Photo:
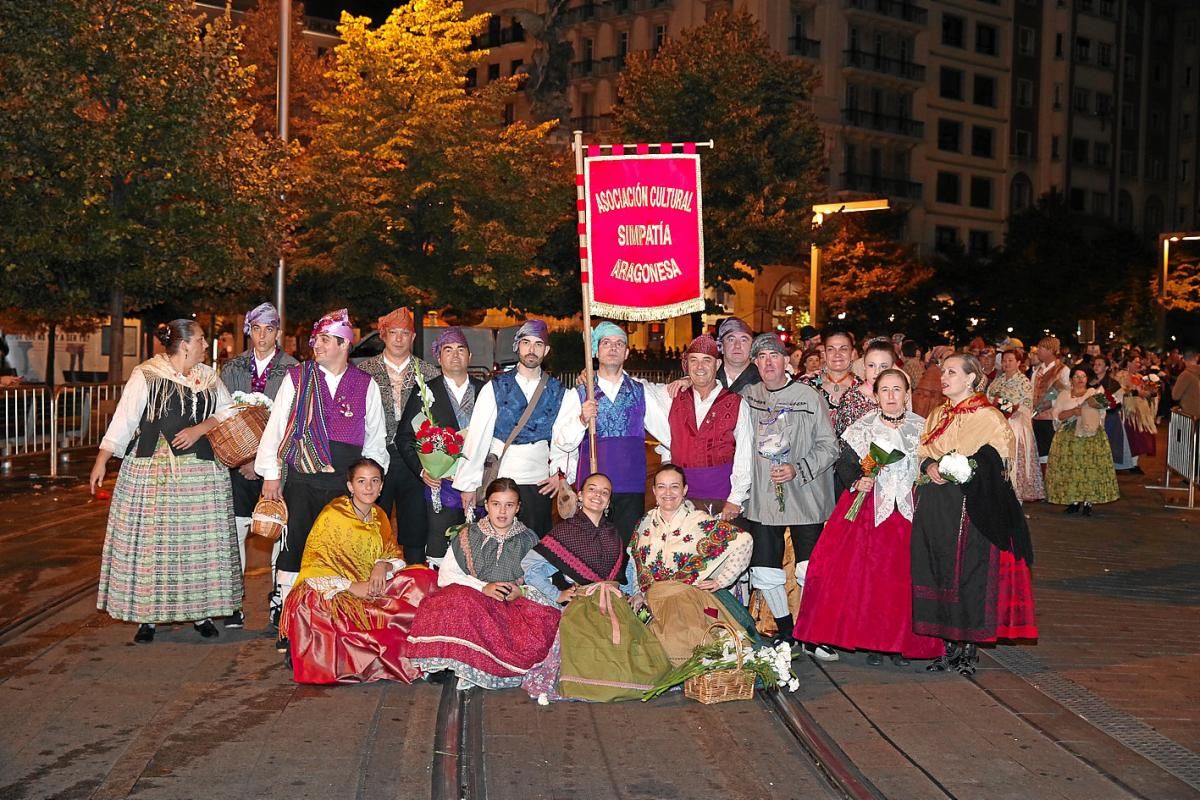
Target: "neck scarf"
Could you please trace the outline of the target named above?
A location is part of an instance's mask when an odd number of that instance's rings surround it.
[[[146,420],[152,422],[164,414],[168,402],[174,394],[180,394],[185,411],[190,403],[192,421],[198,421],[200,396],[209,392],[215,387],[219,379],[214,369],[202,364],[195,364],[186,376],[178,372],[166,354],[159,353],[139,366],[147,380],[148,388],[148,400],[146,410]]]
[[[262,374],[259,376],[257,363],[258,361],[256,354],[252,351],[250,360],[251,374],[251,392],[265,394],[268,381],[280,351],[277,347],[273,352]]]
[[[600,526],[594,525],[584,512],[580,511],[571,518],[555,526],[534,549],[553,565],[566,574],[577,584],[583,584],[615,580],[619,574],[624,562],[624,544],[621,535],[611,523],[602,519]]]
[[[290,417],[282,441],[279,456],[286,462],[294,465],[302,472],[309,474],[334,472],[321,389],[321,380],[319,368],[315,361],[306,361],[300,369],[300,384],[297,388]]]
[[[975,393],[952,407],[947,399],[942,406],[943,414],[935,427],[923,435],[921,439],[921,444],[927,444],[939,438],[947,429],[956,417],[973,412],[982,408],[988,408],[990,404],[982,393]]]

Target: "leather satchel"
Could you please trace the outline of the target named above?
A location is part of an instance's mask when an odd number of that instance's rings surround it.
[[[488,486],[499,477],[499,471],[500,463],[508,450],[527,423],[539,401],[543,391],[549,380],[549,374],[543,371],[539,382],[524,411],[507,438],[499,455],[489,452],[485,459],[481,484],[479,488],[480,492],[486,492]]]

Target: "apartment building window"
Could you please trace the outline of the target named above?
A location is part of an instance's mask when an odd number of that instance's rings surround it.
[[[1105,67],[1111,67],[1113,62],[1113,45],[1105,43],[1099,43],[1097,50],[1097,61],[1100,66]]]
[[[1073,162],[1083,164],[1089,163],[1090,144],[1087,139],[1077,137],[1072,139],[1071,148],[1071,157]]]
[[[1107,192],[1096,191],[1092,193],[1092,206],[1091,210],[1094,215],[1101,216],[1107,216],[1109,213],[1109,197]]]
[[[965,45],[965,30],[966,26],[965,19],[956,15],[943,13],[942,18],[942,44],[950,47],[963,48]]]
[[[1059,59],[1064,58],[1064,35],[1061,33],[1056,33],[1055,38],[1055,57]]]
[[[1032,157],[1032,134],[1029,130],[1015,130],[1014,145],[1014,155],[1022,157]]]
[[[477,68],[470,68],[466,74],[466,88],[475,88],[477,85]]]
[[[581,53],[581,59],[585,64],[589,64],[593,61],[594,53],[594,39],[590,38],[585,38],[582,40]]]
[[[959,243],[958,232],[956,228],[949,226],[940,226],[935,226],[935,250],[943,253],[952,252],[957,249]]]
[[[515,59],[511,61],[510,71],[510,75],[514,75],[518,74],[518,70],[523,66],[523,59]]]
[[[1103,142],[1095,142],[1093,146],[1093,163],[1099,167],[1108,167],[1110,159],[1110,144]]]
[[[996,83],[995,79],[989,76],[981,75],[974,75],[974,104],[984,106],[995,107],[996,103],[996,96],[995,91]]]
[[[1061,158],[1060,151],[1060,135],[1052,135],[1051,140],[1051,159],[1056,161]]]
[[[936,182],[936,200],[942,203],[957,204],[961,203],[960,175],[956,173],[943,171],[938,171]]]
[[[995,132],[993,128],[977,125],[972,127],[972,145],[971,152],[973,156],[987,158],[992,158],[994,153],[994,136]]]
[[[510,102],[505,104],[503,112],[503,119],[504,125],[509,126],[514,124],[516,115],[515,112],[515,104]]]
[[[666,24],[660,24],[655,26],[654,30],[653,49],[655,53],[665,44],[667,36]]]
[[[1090,60],[1091,42],[1088,37],[1076,37],[1075,43],[1074,56],[1075,60],[1081,63],[1086,63]]]
[[[962,123],[953,120],[943,119],[938,119],[938,149],[943,151],[956,152],[961,152]]]
[[[1027,108],[1033,106],[1033,82],[1026,79],[1018,79],[1016,83],[1016,102],[1018,106]]]
[[[945,99],[960,100],[964,99],[963,87],[964,85],[964,74],[961,70],[945,67],[940,67],[940,96]]]
[[[1153,180],[1163,180],[1165,177],[1165,167],[1162,158],[1157,156],[1150,156],[1147,161],[1147,177]]]
[[[1073,94],[1073,107],[1075,111],[1082,113],[1088,113],[1090,109],[1090,92],[1087,88],[1075,87]]]
[[[848,174],[857,174],[857,165],[856,148],[855,144],[847,142],[844,148],[844,171]]]
[[[1127,54],[1124,58],[1123,76],[1126,81],[1132,81],[1136,79],[1137,69],[1137,63],[1135,57]]]
[[[1086,211],[1086,192],[1080,188],[1072,188],[1069,193],[1069,206],[1071,210],[1081,212]]]
[[[1031,206],[1033,202],[1033,190],[1032,183],[1026,175],[1021,173],[1014,178],[1011,185],[1010,198],[1010,207],[1012,212],[1020,211]]]
[[[1098,116],[1109,117],[1112,112],[1113,99],[1112,95],[1104,92],[1096,92],[1096,104],[1095,111]]]
[[[501,66],[499,63],[493,63],[488,65],[487,74],[489,82],[495,81],[499,79]]]
[[[970,181],[970,205],[975,208],[988,209],[992,208],[992,179],[985,177],[973,176]]]
[[[977,53],[994,56],[998,54],[998,32],[996,27],[982,23],[976,23],[975,49]]]
[[[1032,56],[1036,54],[1036,33],[1034,29],[1026,27],[1020,27],[1018,31],[1018,51],[1019,55]]]
[[[1115,7],[1114,0],[1101,0],[1100,7],[1101,14],[1108,17],[1113,17],[1115,14]]]
[[[629,31],[622,31],[618,33],[616,48],[616,55],[621,59],[628,55],[629,49],[629,41],[630,35]]]
[[[1063,84],[1059,82],[1054,83],[1053,100],[1053,110],[1061,110],[1062,106],[1062,92]]]
[[[1120,173],[1124,176],[1136,176],[1136,153],[1132,151],[1122,150],[1119,157],[1120,167],[1119,165]]]
[[[1190,173],[1189,168],[1189,159],[1181,159],[1179,167],[1179,180],[1182,184],[1188,182]]]
[[[985,257],[990,253],[991,247],[991,235],[989,231],[972,230],[968,230],[968,253],[973,256],[978,257]]]

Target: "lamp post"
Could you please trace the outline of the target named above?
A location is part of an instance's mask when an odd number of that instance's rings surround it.
[[[814,227],[818,227],[823,223],[825,216],[830,214],[884,210],[890,208],[888,198],[835,203],[817,204],[812,205]],[[818,326],[820,322],[820,270],[821,252],[819,246],[813,242],[810,249],[810,278],[809,309],[812,326]]]
[[[1157,342],[1160,350],[1165,350],[1167,337],[1166,328],[1167,304],[1167,290],[1170,244],[1182,241],[1200,241],[1200,233],[1168,232],[1159,234],[1159,240],[1161,252],[1161,267],[1159,301],[1159,305],[1157,317]]]

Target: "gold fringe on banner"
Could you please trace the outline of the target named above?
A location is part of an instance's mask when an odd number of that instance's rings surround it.
[[[704,311],[705,305],[703,298],[697,298],[674,304],[642,308],[623,305],[616,305],[591,301],[591,310],[595,315],[616,319],[641,322],[662,321],[670,318]]]

